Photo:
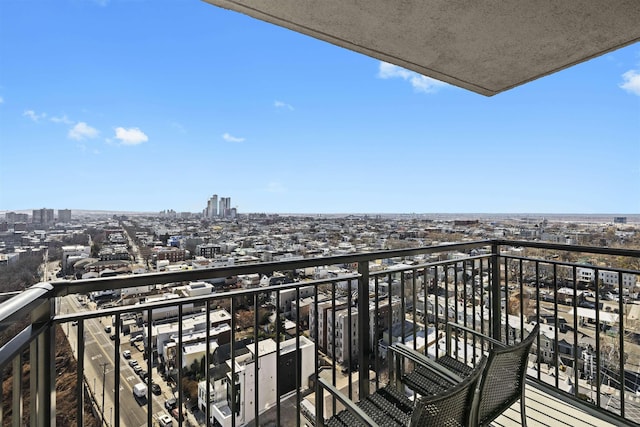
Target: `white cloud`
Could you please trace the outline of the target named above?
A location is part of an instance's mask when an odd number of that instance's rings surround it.
[[[640,95],[640,72],[637,70],[630,70],[622,75],[624,82],[618,86],[631,94]]]
[[[270,193],[282,193],[286,192],[286,189],[282,183],[276,181],[272,181],[267,184],[267,188],[266,191]]]
[[[378,77],[383,79],[396,78],[400,78],[410,83],[416,92],[431,93],[436,92],[439,88],[448,85],[445,83],[416,73],[386,62],[380,62],[379,67]]]
[[[69,130],[68,135],[69,138],[79,141],[86,139],[89,139],[97,137],[99,133],[98,130],[88,125],[84,122],[79,122]]]
[[[4,103],[4,99],[1,95],[0,97],[0,104],[3,104]]]
[[[276,100],[274,103],[274,107],[279,108],[283,108],[293,111],[294,109],[292,105],[285,103],[281,101]]]
[[[148,141],[148,136],[138,128],[131,128],[127,129],[122,127],[117,127],[115,130],[116,133],[115,138],[119,140],[121,145],[136,145]]]
[[[241,142],[245,141],[245,138],[235,137],[228,133],[224,133],[222,136],[223,139],[228,142]]]
[[[42,119],[46,117],[46,113],[38,114],[33,110],[26,110],[22,115],[28,117],[35,122],[37,122]]]
[[[51,121],[55,123],[61,123],[69,125],[73,124],[74,122],[71,120],[65,115],[61,116],[63,117],[56,117],[54,116],[50,118],[50,122]]]

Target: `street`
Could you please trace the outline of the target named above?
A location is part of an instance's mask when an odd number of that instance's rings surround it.
[[[120,411],[120,425],[130,427],[147,426],[147,410],[146,403],[141,407],[133,396],[133,386],[142,381],[129,365],[127,360],[123,358],[121,350],[130,349],[133,356],[143,368],[147,367],[140,351],[128,343],[121,342],[121,349],[115,354],[114,349],[114,342],[109,338],[109,334],[104,331],[104,327],[111,324],[111,318],[104,317],[99,319],[91,319],[85,322],[85,338],[83,342],[85,355],[84,362],[84,374],[86,383],[95,399],[99,408],[103,408],[105,423],[109,426],[113,425],[115,382],[114,372],[115,365],[114,361],[116,356],[120,358],[120,399],[118,403]],[[70,313],[82,311],[82,306],[75,295],[70,295],[61,299],[60,307],[61,313]],[[170,397],[170,390],[164,390],[161,396],[152,395],[152,406],[155,420],[160,414],[167,414],[163,406],[164,400]],[[77,357],[77,327],[68,322],[62,328],[65,332],[76,357]],[[103,376],[105,380],[103,397]]]

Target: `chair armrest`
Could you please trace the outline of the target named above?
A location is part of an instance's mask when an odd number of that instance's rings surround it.
[[[367,414],[352,401],[335,387],[326,380],[324,378],[318,377],[317,381],[318,383],[316,398],[316,425],[324,425],[324,412],[323,405],[324,401],[323,388],[330,392],[334,396],[344,405],[346,409],[359,419],[360,421],[369,426],[374,426],[377,424]],[[318,424],[318,420],[321,420],[321,424]]]
[[[451,336],[451,329],[453,328],[460,329],[464,331],[472,334],[479,337],[484,340],[486,340],[493,344],[503,348],[507,346],[502,342],[481,333],[473,329],[459,324],[454,322],[448,322],[447,325],[447,340],[450,340]]]
[[[453,384],[457,384],[463,380],[463,378],[452,372],[441,365],[409,347],[400,343],[394,343],[388,348],[393,352],[405,358],[407,358],[422,366],[427,368]]]

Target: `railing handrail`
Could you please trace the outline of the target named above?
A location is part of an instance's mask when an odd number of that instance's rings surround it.
[[[62,323],[72,320],[84,320],[94,318],[109,316],[135,311],[173,307],[179,305],[185,306],[191,303],[203,303],[208,300],[225,299],[240,297],[244,295],[250,295],[263,292],[267,293],[306,287],[309,286],[318,286],[334,282],[357,279],[360,276],[357,274],[346,275],[323,279],[307,281],[301,281],[277,285],[272,285],[267,288],[263,288],[259,287],[246,289],[234,289],[219,293],[214,293],[190,297],[182,297],[174,299],[141,303],[136,305],[106,308],[102,308],[98,311],[88,312],[79,312],[55,315],[51,320],[55,323]]]
[[[0,331],[4,330],[18,318],[22,318],[30,313],[43,304],[49,303],[54,289],[52,284],[45,282],[41,282],[30,287],[20,293],[0,304]]]
[[[276,271],[285,271],[309,267],[366,262],[378,259],[384,259],[407,256],[478,248],[490,245],[492,241],[482,240],[479,241],[404,249],[390,250],[344,255],[298,259],[291,261],[278,261],[242,264],[236,265],[179,271],[150,273],[102,278],[58,281],[54,282],[55,290],[55,296],[63,296],[76,293],[84,293],[107,289],[120,289],[140,285],[157,284],[229,277],[250,271],[254,273],[270,273]]]
[[[572,252],[577,252],[615,256],[636,257],[640,257],[640,250],[632,249],[603,247],[587,246],[555,243],[538,241],[526,241],[508,240],[497,239],[489,241],[501,246],[524,247]]]

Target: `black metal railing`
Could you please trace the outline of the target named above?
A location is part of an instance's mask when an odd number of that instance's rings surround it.
[[[11,394],[3,397],[0,419],[20,426],[28,416],[30,425],[88,424],[87,407],[103,425],[159,425],[167,415],[180,426],[192,421],[204,425],[257,425],[271,420],[278,425],[311,424],[316,416],[307,401],[314,398],[315,379],[322,375],[354,399],[388,383],[387,347],[399,340],[434,358],[444,349],[440,338],[448,322],[455,321],[505,341],[519,340],[533,321],[547,326],[538,338],[531,359],[531,382],[551,393],[558,393],[597,414],[622,423],[639,423],[635,393],[640,390],[630,372],[640,366],[640,351],[636,351],[636,331],[625,315],[636,305],[625,299],[626,284],[636,281],[640,271],[623,267],[622,259],[640,260],[640,251],[514,241],[492,240],[429,247],[196,270],[38,284],[0,304],[0,330],[6,336],[0,349],[0,367],[5,381],[11,381]],[[269,275],[282,272],[292,283],[246,289],[221,289],[214,293],[165,299],[169,289],[156,290],[157,300],[128,306],[124,297],[113,307],[86,298],[91,292],[171,285],[172,295],[188,293],[179,287],[198,280],[220,283],[219,279],[257,273]],[[62,374],[65,357],[55,348],[68,340],[75,365],[72,386]],[[61,388],[73,386],[74,414],[60,412],[70,402],[60,402]],[[302,272],[314,267],[326,272],[332,266],[331,273],[304,279]],[[619,296],[618,302],[603,301],[608,291]],[[138,375],[128,363],[136,360]],[[336,411],[336,401],[325,409]],[[574,386],[567,390],[567,377]]]

